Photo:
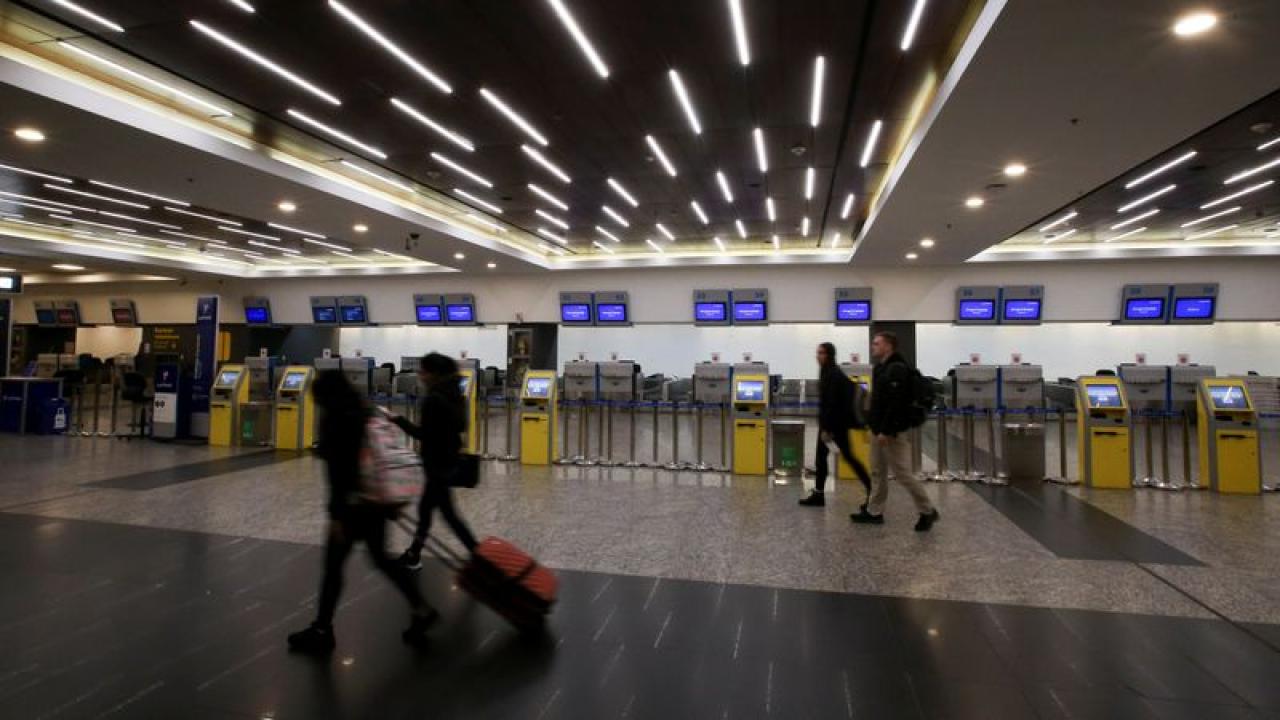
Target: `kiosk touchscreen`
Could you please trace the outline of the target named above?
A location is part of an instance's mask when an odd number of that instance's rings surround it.
[[[210,419],[209,442],[211,446],[227,447],[239,444],[240,409],[250,401],[249,393],[248,370],[244,365],[234,364],[222,365],[217,375],[210,394]]]
[[[735,373],[732,383],[733,427],[733,473],[743,475],[766,475],[768,470],[767,455],[768,443],[769,376],[766,369],[762,374]]]
[[[290,450],[303,450],[312,447],[315,441],[316,412],[311,387],[316,371],[309,366],[287,366],[283,371],[276,391],[274,444],[277,449]]]
[[[1256,410],[1243,378],[1206,378],[1201,380],[1199,388],[1198,427],[1200,478],[1213,490],[1220,493],[1245,494],[1259,494],[1262,488],[1260,446]]]
[[[1117,377],[1081,377],[1077,384],[1077,442],[1081,483],[1094,488],[1132,488],[1134,472],[1130,427],[1130,408],[1124,387]]]
[[[528,370],[521,389],[520,447],[520,463],[527,465],[549,465],[554,457],[557,440],[558,423],[557,380],[555,371]]]
[[[464,400],[466,412],[466,426],[463,445],[465,452],[475,454],[478,450],[479,431],[478,414],[478,405],[476,387],[476,371],[474,367],[464,367],[459,370],[459,387]]]

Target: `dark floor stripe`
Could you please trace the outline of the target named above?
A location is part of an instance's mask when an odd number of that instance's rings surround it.
[[[1014,484],[1006,487],[971,484],[971,489],[1007,518],[1057,556],[1072,559],[1103,560],[1179,565],[1202,566],[1200,561],[1065,491],[1057,486],[1034,482]]]
[[[150,490],[246,470],[298,458],[297,452],[269,451],[258,451],[163,469],[147,471],[98,481],[85,485],[89,487],[134,490]]]

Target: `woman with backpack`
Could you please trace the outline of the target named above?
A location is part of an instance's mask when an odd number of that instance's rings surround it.
[[[342,588],[345,562],[357,542],[364,542],[375,565],[405,597],[411,608],[411,624],[402,635],[405,642],[415,646],[424,643],[426,630],[438,617],[438,612],[427,603],[410,572],[387,554],[385,546],[388,525],[400,511],[401,506],[375,502],[362,493],[362,453],[365,448],[370,409],[341,371],[329,371],[320,374],[313,385],[313,395],[320,412],[318,455],[326,464],[329,489],[329,528],[325,551],[324,568],[316,619],[308,628],[290,635],[287,639],[292,650],[312,654],[328,654],[336,647],[333,620]]]
[[[831,342],[822,342],[817,349],[816,356],[819,367],[819,437],[815,457],[815,484],[813,490],[798,502],[800,506],[821,507],[825,505],[824,489],[829,471],[829,444],[834,444],[840,454],[850,466],[863,486],[867,499],[871,497],[871,480],[865,467],[853,453],[848,432],[858,424],[856,405],[862,398],[856,386],[840,369],[836,360],[836,348]]]

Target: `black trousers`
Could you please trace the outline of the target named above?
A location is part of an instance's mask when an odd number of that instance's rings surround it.
[[[869,498],[871,490],[871,479],[865,466],[854,457],[850,443],[848,430],[830,432],[831,439],[837,447],[840,454],[852,468],[866,491]],[[815,488],[817,492],[823,492],[829,472],[829,449],[823,439],[820,431],[817,444],[815,462]]]
[[[423,493],[420,499],[418,511],[418,522],[413,546],[420,550],[429,534],[432,521],[433,510],[438,509],[458,539],[469,552],[478,545],[475,537],[465,522],[458,513],[454,504],[450,479],[453,471],[449,469],[428,469],[426,473],[426,481]]]
[[[364,542],[376,567],[391,581],[416,611],[426,608],[427,604],[411,572],[388,555],[385,547],[388,524],[391,520],[394,510],[374,505],[355,505],[343,509],[332,516],[324,561],[324,572],[318,604],[317,625],[331,627],[343,586],[345,563],[356,543]]]

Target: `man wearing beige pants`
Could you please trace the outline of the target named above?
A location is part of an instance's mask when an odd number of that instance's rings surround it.
[[[918,425],[923,410],[916,406],[915,383],[924,381],[897,350],[897,337],[891,332],[878,332],[872,339],[871,352],[875,365],[873,372],[870,410],[868,422],[873,436],[871,446],[872,484],[871,496],[866,508],[850,516],[853,522],[861,524],[884,524],[883,514],[890,475],[905,487],[912,497],[919,515],[915,530],[926,533],[939,518],[939,514],[924,491],[919,480],[912,472],[910,430]]]

